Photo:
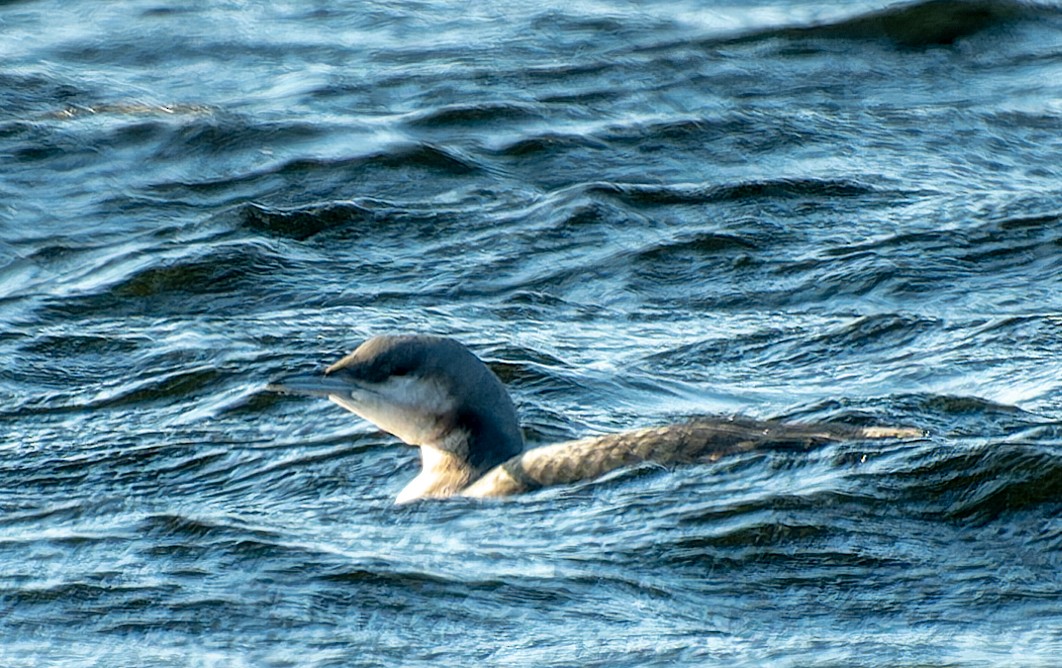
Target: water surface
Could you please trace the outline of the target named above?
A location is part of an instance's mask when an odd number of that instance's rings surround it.
[[[6,666],[249,666],[1056,665],[1062,648],[1062,13],[1057,3],[927,1],[919,3],[714,2],[274,3],[56,2],[0,3],[0,381],[0,663]],[[599,481],[498,501],[391,504],[416,469],[416,453],[329,403],[269,395],[263,385],[285,372],[317,370],[376,333],[416,331],[458,337],[485,359],[511,390],[531,445],[717,413],[925,427],[927,438],[907,443],[854,442],[803,453],[753,453],[702,466],[624,470]]]

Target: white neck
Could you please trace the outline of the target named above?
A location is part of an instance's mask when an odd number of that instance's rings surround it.
[[[443,498],[455,495],[470,483],[474,473],[470,467],[451,454],[432,446],[420,446],[422,471],[400,492],[395,503],[404,503],[423,498]]]

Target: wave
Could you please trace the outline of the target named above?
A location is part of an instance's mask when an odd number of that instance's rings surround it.
[[[143,268],[110,287],[106,299],[121,302],[144,302],[170,298],[185,299],[189,296],[217,295],[238,298],[243,291],[241,287],[262,277],[282,272],[287,262],[282,254],[264,244],[251,242],[233,244],[214,244],[185,253],[174,259],[164,259],[154,265]]]
[[[209,115],[184,121],[173,128],[166,139],[155,150],[155,158],[166,161],[183,160],[190,158],[217,158],[226,154],[243,151],[256,151],[267,145],[273,149],[286,146],[295,146],[330,136],[336,130],[326,125],[307,122],[265,122],[235,114],[215,111]]]
[[[787,347],[795,348],[779,355],[774,359],[796,364],[825,359],[838,360],[850,357],[858,358],[890,351],[903,356],[923,335],[935,333],[941,324],[938,320],[928,317],[917,317],[912,315],[883,313],[858,317],[851,321],[832,328],[821,334],[813,336],[802,336],[800,341],[789,341]]]
[[[915,471],[916,478],[903,488],[906,499],[922,507],[922,512],[935,516],[939,515],[949,520],[982,524],[1001,520],[1019,513],[1030,512],[1043,516],[1057,514],[1062,497],[1062,452],[1049,450],[1041,443],[1006,442],[985,444],[971,451],[953,454]]]
[[[567,134],[555,132],[546,132],[535,136],[525,137],[503,146],[495,151],[498,155],[509,158],[529,158],[582,149],[598,149],[607,148],[607,144],[590,136],[577,134]]]
[[[741,214],[747,210],[752,215],[757,199],[793,200],[795,207],[838,202],[838,197],[877,198],[877,193],[856,186],[815,183],[796,188],[785,182],[706,189],[651,188],[617,192],[617,197],[639,207],[678,200],[691,204],[726,204],[735,207],[727,223],[714,230],[687,233],[644,249],[635,258],[631,280],[648,294],[675,287],[698,285],[697,303],[720,308],[738,307],[751,301],[763,305],[788,306],[870,296],[900,302],[913,298],[934,299],[942,282],[965,284],[982,300],[1000,299],[1011,289],[1036,293],[1044,304],[1054,303],[1054,281],[1027,286],[1028,273],[1056,277],[1062,266],[1057,250],[1062,241],[1056,213],[1033,214],[945,228],[902,230],[858,242],[823,240],[821,247],[796,258],[788,250],[801,241],[802,229],[792,225],[773,226]],[[727,279],[716,283],[707,282],[713,276]]]
[[[261,239],[226,241],[208,230],[204,239],[179,245],[164,244],[120,249],[115,253],[90,258],[95,265],[69,277],[70,286],[40,300],[40,314],[63,321],[87,315],[200,314],[236,308],[244,310],[266,305],[275,294],[268,287],[281,287],[275,279],[289,270],[291,261],[285,253]],[[45,247],[35,254],[34,259],[51,251]]]
[[[882,41],[906,48],[920,48],[951,45],[960,40],[979,34],[997,30],[1023,21],[1032,22],[1049,16],[1057,18],[1057,10],[1047,6],[1013,0],[926,0],[922,2],[905,3],[825,24],[768,29],[739,36],[725,41],[731,43],[754,42],[777,39],[792,40],[836,39],[862,41]]]
[[[659,185],[620,183],[596,183],[588,187],[587,192],[612,196],[634,206],[656,206],[721,203],[751,200],[802,198],[806,199],[852,197],[883,194],[880,190],[853,180],[839,179],[783,178],[715,185]]]
[[[149,194],[170,199],[187,197],[200,206],[214,204],[228,205],[265,198],[287,201],[297,205],[309,200],[343,199],[352,191],[368,190],[381,197],[394,196],[399,198],[412,194],[424,196],[426,183],[445,190],[450,184],[447,178],[462,179],[488,169],[481,162],[455,148],[438,146],[427,142],[409,142],[390,146],[361,155],[339,158],[303,157],[280,161],[258,170],[191,181],[178,181],[157,183],[144,189]]]
[[[379,219],[377,213],[361,205],[351,202],[331,202],[326,204],[288,209],[278,209],[252,203],[238,207],[237,216],[241,227],[263,234],[305,241],[321,233],[343,228],[370,226]]]
[[[509,103],[497,102],[495,103],[457,104],[433,108],[413,116],[406,122],[410,127],[430,129],[465,127],[485,128],[499,121],[505,124],[526,120],[539,120],[543,118],[542,112],[537,106]]]
[[[936,332],[939,322],[931,318],[923,318],[900,314],[883,313],[847,319],[825,328],[819,334],[810,334],[806,331],[765,328],[726,337],[707,339],[656,352],[643,358],[649,363],[675,369],[709,366],[722,360],[745,360],[747,364],[761,363],[784,364],[792,366],[811,365],[828,360],[835,362],[853,358],[862,359],[868,356],[892,353],[902,355],[922,336]]]
[[[814,578],[818,567],[834,575],[849,568],[865,574],[903,578],[902,571],[930,559],[935,548],[921,547],[936,542],[949,546],[953,540],[979,541],[989,536],[1003,552],[1019,544],[1040,556],[1031,558],[1050,571],[1051,554],[1062,546],[1062,532],[1050,530],[1043,520],[1062,512],[1062,449],[1039,442],[934,438],[926,442],[886,447],[854,443],[829,447],[813,456],[758,453],[736,476],[721,467],[712,475],[711,497],[699,495],[700,487],[685,488],[683,494],[668,494],[670,524],[677,522],[683,530],[659,534],[653,545],[633,547],[626,558],[657,564],[703,568],[715,573],[779,568],[774,578],[792,570]],[[655,494],[646,494],[647,522],[653,523],[652,508],[661,505]],[[629,517],[639,513],[637,505],[623,508]],[[1054,424],[1056,439],[1062,429]]]
[[[851,293],[854,285],[860,293],[879,291],[899,298],[936,293],[941,281],[977,281],[979,291],[989,296],[1010,281],[1026,281],[1027,273],[1032,267],[1038,275],[1053,276],[1062,268],[1062,261],[1056,251],[1062,240],[1062,232],[1058,230],[1059,214],[1051,213],[1018,215],[998,220],[989,219],[978,224],[958,225],[952,228],[909,231],[886,235],[868,242],[842,245],[824,249],[819,257],[806,262],[789,264],[783,271],[789,275],[808,274],[818,284],[839,294]],[[993,283],[988,285],[978,282],[980,277],[993,277]]]
[[[690,254],[695,255],[707,255],[719,253],[729,253],[757,249],[757,243],[735,235],[716,233],[702,232],[673,242],[663,243],[642,251],[636,255],[636,260],[652,262],[664,257],[670,262],[678,255]]]

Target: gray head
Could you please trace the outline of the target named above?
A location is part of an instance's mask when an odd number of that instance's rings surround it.
[[[451,339],[429,336],[378,336],[366,341],[353,352],[328,368],[324,377],[292,377],[269,387],[275,390],[326,397],[410,444],[441,451],[455,464],[468,468],[467,474],[473,478],[523,451],[523,443],[514,406],[504,387],[490,369],[463,345]]]

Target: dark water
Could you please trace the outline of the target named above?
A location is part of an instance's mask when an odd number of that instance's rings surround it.
[[[515,2],[0,2],[0,580],[0,666],[623,666],[1060,665],[1062,641],[1062,8],[1049,3],[931,1],[885,8],[879,3]],[[719,413],[926,427],[930,436],[915,443],[846,443],[807,453],[753,453],[709,465],[619,472],[602,481],[493,502],[390,503],[415,470],[415,453],[330,404],[266,394],[262,385],[286,371],[319,369],[373,333],[420,330],[458,337],[483,356],[510,387],[532,444]]]

